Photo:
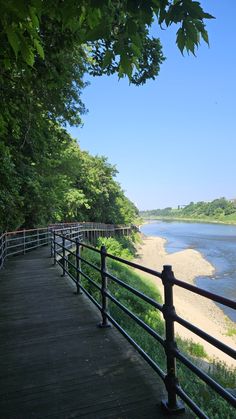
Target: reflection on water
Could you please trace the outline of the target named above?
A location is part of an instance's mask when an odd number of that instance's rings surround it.
[[[213,277],[199,277],[195,280],[197,285],[214,293],[236,300],[236,226],[213,224],[176,221],[161,221],[157,220],[141,227],[141,231],[146,235],[163,237],[167,239],[166,250],[170,253],[176,252],[188,248],[194,249],[200,251],[203,255],[215,268],[215,272]],[[236,322],[236,314],[234,310],[224,307],[222,307],[227,315]]]

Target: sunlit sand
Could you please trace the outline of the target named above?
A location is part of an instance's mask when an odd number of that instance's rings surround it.
[[[138,256],[136,260],[139,264],[149,267],[161,272],[164,264],[171,265],[176,278],[192,284],[197,276],[211,276],[214,272],[214,268],[208,261],[204,259],[200,252],[192,249],[185,250],[170,254],[166,253],[165,246],[166,240],[159,237],[144,237],[142,243],[138,248]],[[174,286],[174,303],[177,314],[231,347],[235,348],[236,344],[236,336],[227,336],[227,331],[231,328],[235,327],[235,323],[229,320],[222,310],[216,304],[205,298],[185,290],[177,286]],[[195,342],[200,343],[203,345],[209,357],[220,359],[230,365],[236,366],[236,361],[199,337],[176,323],[175,330],[181,337],[191,339]],[[158,288],[163,298],[163,287],[160,280],[146,273],[147,276]]]

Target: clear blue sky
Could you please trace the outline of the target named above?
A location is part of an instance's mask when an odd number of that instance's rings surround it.
[[[118,81],[117,77],[104,77],[90,79],[90,86],[84,90],[83,100],[90,112],[83,117],[84,124],[83,128],[70,128],[69,132],[77,139],[81,147],[94,155],[98,154],[107,156],[110,163],[116,165],[119,172],[117,179],[129,198],[141,209],[151,209],[169,206],[175,207],[179,204],[186,204],[191,201],[210,200],[219,197],[236,198],[236,28],[235,24],[236,8],[236,0],[215,1],[209,0],[201,2],[207,12],[216,16],[216,20],[207,22],[210,41],[210,49],[204,43],[199,47],[196,58],[188,55],[182,56],[175,44],[175,28],[158,32],[161,39],[166,60],[162,66],[159,77],[154,81],[147,82],[145,86],[138,87],[130,86],[127,80]]]

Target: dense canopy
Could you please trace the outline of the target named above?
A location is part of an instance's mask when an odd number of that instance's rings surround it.
[[[180,50],[194,53],[195,49],[199,45],[201,38],[208,43],[208,36],[205,28],[204,19],[211,19],[211,15],[203,10],[199,2],[191,0],[128,0],[122,1],[102,0],[69,0],[65,1],[57,0],[10,0],[6,2],[1,1],[1,11],[0,15],[1,29],[0,41],[4,48],[4,53],[1,58],[3,66],[7,69],[11,68],[16,58],[32,67],[38,59],[42,60],[47,56],[48,34],[54,35],[54,29],[64,37],[68,38],[84,49],[89,60],[91,72],[95,74],[118,72],[120,76],[127,74],[133,83],[143,83],[147,79],[158,75],[159,65],[163,59],[159,39],[152,38],[149,34],[152,26],[162,28],[174,24],[178,25],[176,41]],[[50,48],[54,48],[54,36]]]
[[[156,77],[164,59],[160,41],[149,34],[153,24],[160,28],[174,23],[178,25],[177,44],[181,51],[194,52],[202,37],[208,43],[204,20],[212,17],[205,13],[198,2],[190,0],[173,1],[159,0],[129,0],[123,1],[101,0],[28,0],[0,1],[0,153],[1,157],[0,172],[1,187],[0,200],[0,230],[41,225],[51,221],[86,219],[108,222],[130,222],[137,211],[134,206],[126,197],[114,178],[116,170],[102,157],[93,157],[81,150],[65,131],[65,124],[80,125],[82,116],[86,109],[81,100],[81,93],[86,85],[84,74],[100,75],[117,73],[119,77],[128,76],[131,83],[138,85]]]

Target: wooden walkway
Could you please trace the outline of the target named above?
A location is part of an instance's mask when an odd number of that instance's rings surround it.
[[[74,294],[74,290],[67,279],[60,276],[59,268],[52,265],[48,248],[41,248],[24,256],[11,259],[0,273],[0,419],[61,418],[65,419],[80,418],[102,419],[109,418],[123,419],[138,418],[163,418],[158,402],[165,396],[163,384],[152,370],[114,328],[103,330],[96,327],[101,315],[84,295],[78,296]]]

